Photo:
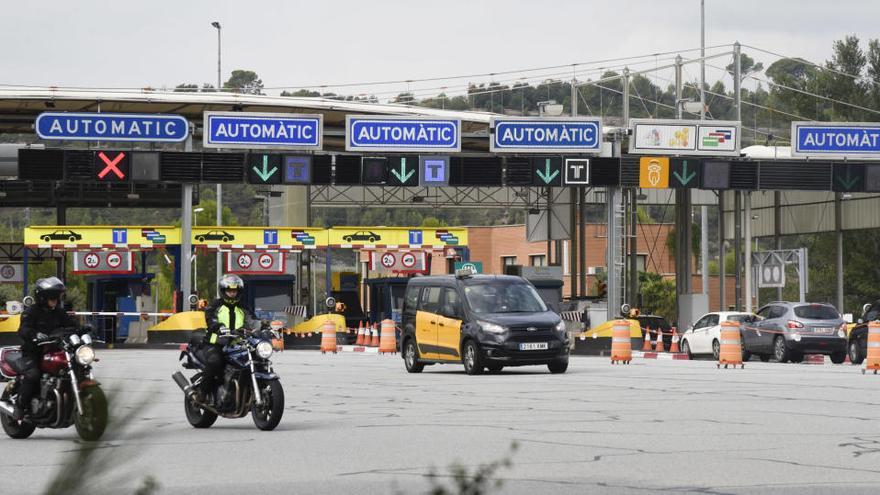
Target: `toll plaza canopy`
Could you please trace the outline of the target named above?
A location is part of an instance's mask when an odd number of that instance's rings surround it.
[[[442,250],[451,247],[465,247],[468,243],[467,230],[463,228],[425,227],[335,227],[327,229],[304,227],[274,227],[199,226],[193,228],[191,242],[194,247],[209,250],[264,250],[297,251],[322,248],[383,249],[391,250],[396,249]],[[66,226],[32,226],[25,229],[25,245],[34,248],[49,248],[60,251],[103,250],[144,250],[181,245],[181,228],[174,226]]]

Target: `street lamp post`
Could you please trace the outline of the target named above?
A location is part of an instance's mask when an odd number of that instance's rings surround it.
[[[217,29],[218,42],[217,69],[217,84],[216,91],[220,93],[221,87],[221,26],[218,21],[214,21],[211,25]],[[216,226],[222,226],[222,185],[218,183],[216,186]],[[221,254],[218,250],[216,254],[216,280],[218,288],[217,296],[219,297],[219,282],[222,272],[222,265]]]

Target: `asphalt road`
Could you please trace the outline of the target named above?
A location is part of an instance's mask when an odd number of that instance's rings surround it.
[[[406,374],[400,357],[347,354],[323,356],[315,352],[289,351],[276,355],[276,368],[282,377],[287,400],[283,421],[275,432],[256,431],[250,418],[218,421],[210,430],[195,430],[185,422],[181,393],[169,377],[176,368],[176,352],[152,350],[101,351],[97,374],[114,399],[116,414],[133,416],[121,431],[108,432],[99,449],[100,476],[88,475],[93,487],[80,492],[132,493],[147,475],[159,482],[161,493],[425,493],[430,487],[429,472],[440,474],[436,481],[451,486],[449,466],[457,463],[470,471],[511,454],[512,466],[499,469],[495,477],[503,482],[500,493],[754,493],[877,493],[880,488],[880,376],[865,375],[850,365],[811,365],[750,362],[745,369],[717,370],[713,362],[639,360],[628,366],[611,366],[605,358],[573,357],[568,374],[551,376],[543,367],[511,369],[496,375],[469,377],[457,366],[435,366],[418,375]],[[75,457],[82,446],[73,430],[38,430],[30,440],[18,441],[0,437],[0,477],[5,494],[39,493],[59,470],[86,470]]]

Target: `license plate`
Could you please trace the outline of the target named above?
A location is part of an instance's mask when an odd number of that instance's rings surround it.
[[[815,327],[814,329],[814,333],[826,334],[830,334],[833,333],[834,329],[830,327]]]
[[[519,350],[523,351],[532,350],[548,350],[548,343],[544,342],[538,343],[519,343]]]

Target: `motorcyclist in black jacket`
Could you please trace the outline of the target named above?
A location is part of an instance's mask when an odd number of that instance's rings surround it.
[[[52,338],[59,329],[79,327],[78,322],[64,311],[61,301],[66,288],[63,282],[55,276],[37,280],[34,292],[35,303],[24,310],[22,314],[18,334],[22,340],[21,383],[15,408],[14,420],[21,420],[30,407],[31,400],[39,389],[41,376],[40,365],[44,352],[44,347],[38,344]]]
[[[217,379],[221,378],[224,366],[224,358],[222,350],[222,345],[218,343],[218,337],[243,328],[252,328],[255,319],[251,311],[243,306],[240,301],[244,287],[244,281],[236,275],[227,274],[221,277],[218,285],[220,297],[210,303],[205,309],[205,317],[207,325],[207,331],[202,345],[196,353],[205,366],[205,372],[199,388],[204,398],[213,392]]]

